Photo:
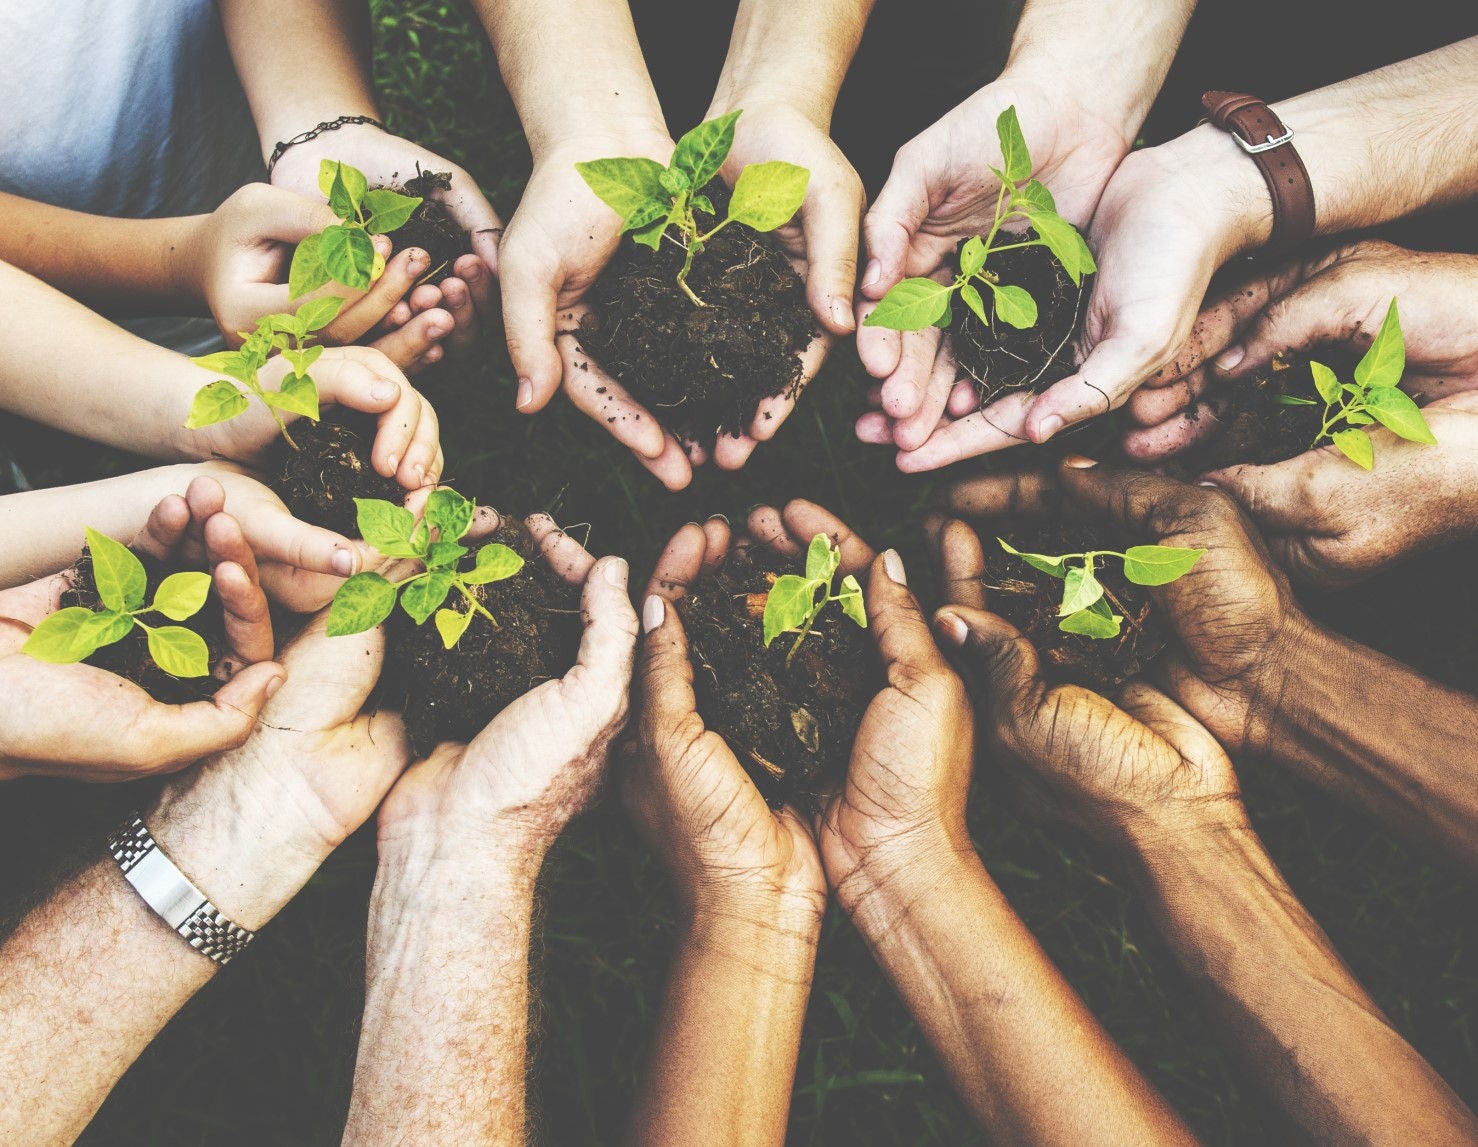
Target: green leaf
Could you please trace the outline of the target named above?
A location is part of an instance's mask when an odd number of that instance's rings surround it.
[[[1049,189],[1038,180],[1033,179],[1011,193],[1013,208],[1026,212],[1035,211],[1057,214],[1055,201]]]
[[[246,411],[249,406],[249,400],[232,382],[219,380],[203,387],[196,393],[184,426],[188,429],[197,429],[227,421]]]
[[[319,417],[319,398],[316,385],[310,376],[289,373],[284,379],[278,391],[265,391],[262,398],[273,407],[317,421]]]
[[[715,209],[710,199],[706,195],[698,194],[693,197],[692,201],[692,205],[695,210],[701,211],[709,215],[715,215]]]
[[[658,179],[664,190],[674,197],[678,196],[691,189],[691,185],[688,175],[683,171],[672,168],[666,168],[659,174]]]
[[[633,241],[649,248],[654,251],[658,249],[663,234],[668,224],[667,215],[663,215],[653,223],[632,232]]]
[[[1059,618],[1087,609],[1103,596],[1103,588],[1096,578],[1092,569],[1085,565],[1068,568],[1066,575],[1063,600],[1059,610]]]
[[[339,161],[328,159],[321,159],[318,176],[318,186],[321,194],[328,198],[331,192],[334,180],[338,173]]]
[[[772,586],[767,597],[763,618],[764,634],[764,643],[767,648],[781,633],[802,628],[815,609],[815,582],[793,574],[779,576]]]
[[[423,201],[420,197],[407,196],[382,188],[369,191],[364,197],[364,207],[367,217],[365,228],[371,235],[388,234],[404,226]]]
[[[322,234],[315,234],[304,239],[295,250],[289,273],[289,299],[296,299],[318,289],[330,281],[331,277],[323,261],[321,250]]]
[[[729,206],[729,217],[760,232],[769,232],[789,222],[804,202],[810,172],[806,169],[781,160],[745,166],[737,179]]]
[[[1124,573],[1128,580],[1138,585],[1155,586],[1167,584],[1176,580],[1194,567],[1206,551],[1202,549],[1153,545],[1132,546],[1125,552]]]
[[[576,164],[576,169],[592,191],[621,217],[625,226],[623,230],[633,229],[632,218],[654,200],[664,212],[671,198],[662,188],[659,178],[664,166],[644,156],[598,160]]]
[[[732,147],[735,131],[735,123],[742,110],[736,110],[700,124],[680,138],[673,154],[670,166],[682,172],[690,179],[692,188],[701,190],[720,170]],[[772,228],[756,228],[767,231]]]
[[[999,285],[992,282],[996,315],[1008,324],[1019,329],[1029,328],[1035,324],[1038,316],[1037,304],[1031,295],[1023,288],[1013,285]]]
[[[960,273],[964,275],[972,276],[978,273],[985,265],[987,252],[984,242],[979,236],[972,236],[965,242],[960,251],[959,258]]]
[[[819,533],[814,536],[809,544],[805,566],[805,577],[810,580],[829,584],[840,563],[840,551],[833,546],[829,537],[823,533]]]
[[[292,317],[296,319],[296,329],[293,333],[303,336],[326,326],[336,318],[345,301],[337,295],[306,301]]]
[[[1374,459],[1373,445],[1369,436],[1364,431],[1357,429],[1342,429],[1331,434],[1331,441],[1345,456],[1366,470],[1372,470]]]
[[[471,524],[475,511],[474,503],[450,488],[438,487],[428,497],[425,510],[425,520],[438,529],[440,539],[444,541],[456,541],[464,535]]]
[[[96,618],[117,619],[121,617],[128,623],[124,632],[132,628],[133,620],[127,616],[114,613],[96,614],[84,607],[74,606],[52,613],[34,628],[23,645],[20,651],[40,661],[56,664],[73,664],[83,660],[108,641],[102,640]]]
[[[182,621],[196,614],[205,604],[211,585],[211,576],[205,572],[187,571],[173,574],[163,580],[155,593],[151,608],[175,621]]]
[[[105,606],[114,612],[126,612],[139,609],[144,603],[147,586],[147,577],[142,563],[127,547],[90,527],[85,527],[85,535],[92,562],[92,573],[99,596]]]
[[[411,581],[403,588],[400,599],[401,606],[417,625],[423,624],[444,602],[453,582],[452,572],[445,570],[431,570]]]
[[[255,381],[258,369],[265,361],[267,354],[262,351],[259,345],[260,340],[245,343],[239,350],[223,351],[192,359],[192,363],[206,370],[227,375],[231,378],[249,385]],[[255,339],[255,335],[248,335],[249,340]]]
[[[349,164],[335,163],[334,175],[327,193],[331,209],[343,220],[356,219],[367,188],[367,180],[363,173]],[[320,186],[323,179],[320,172]]]
[[[460,579],[468,584],[484,584],[508,579],[520,572],[526,562],[518,553],[507,546],[499,543],[492,543],[482,547],[478,552],[474,570],[460,575]]]
[[[972,283],[965,283],[960,288],[960,294],[965,303],[983,323],[989,326],[990,320],[982,298],[977,288]]]
[[[1311,361],[1309,366],[1317,392],[1326,404],[1336,402],[1342,389],[1337,377],[1333,371],[1323,364]]]
[[[408,510],[384,500],[355,498],[358,529],[362,538],[382,554],[391,557],[421,557],[426,547],[416,545],[414,539],[416,524],[414,515]]]
[[[464,612],[447,608],[438,610],[435,615],[435,625],[446,649],[452,649],[471,623],[474,613],[470,608]]]
[[[862,590],[855,576],[849,575],[842,579],[842,591],[837,596],[845,615],[862,628],[866,628],[868,624]]]
[[[366,572],[353,575],[335,593],[329,611],[326,632],[329,637],[350,635],[366,631],[383,622],[393,610],[397,596],[397,587],[378,574]]]
[[[1068,616],[1059,620],[1059,629],[1064,632],[1082,635],[1097,639],[1106,639],[1118,636],[1120,632],[1122,617],[1112,612],[1105,599],[1101,598],[1091,607]]]
[[[1359,409],[1347,409],[1342,412],[1342,419],[1350,426],[1366,426],[1374,424],[1376,420],[1370,415]]]
[[[157,666],[168,674],[180,678],[195,678],[207,676],[210,672],[209,649],[204,639],[191,629],[177,626],[146,629],[147,642],[150,654]]]
[[[1091,252],[1079,232],[1070,224],[1054,212],[1033,208],[1027,212],[1028,218],[1038,235],[1063,267],[1075,285],[1080,285],[1084,275],[1095,272],[1097,268]]]
[[[1404,392],[1392,386],[1376,386],[1369,391],[1365,399],[1366,411],[1384,426],[1406,440],[1426,444],[1436,444],[1435,436],[1417,404]],[[1346,421],[1353,420],[1347,414]]]
[[[325,229],[322,235],[321,249],[325,268],[335,281],[357,290],[366,290],[373,282],[372,272],[376,255],[371,238],[362,228],[335,225]]]
[[[1032,173],[1032,161],[1019,122],[1015,107],[1011,105],[1004,109],[997,118],[996,127],[1002,155],[1005,174],[1012,183],[1018,183],[1029,178]]]
[[[1059,578],[1065,578],[1067,574],[1066,558],[1021,552],[1002,539],[998,537],[997,541],[1005,551],[1023,560],[1033,567],[1052,576]]]
[[[454,568],[461,558],[469,552],[468,548],[453,541],[439,540],[431,543],[427,550],[425,561],[428,568]]]
[[[948,314],[952,286],[926,278],[917,277],[902,280],[889,291],[864,321],[865,326],[877,326],[898,330],[921,330],[939,322],[940,318]]]
[[[1317,406],[1318,404],[1314,400],[1294,395],[1283,394],[1278,396],[1277,400],[1280,405],[1291,406]]]
[[[1405,351],[1396,300],[1393,296],[1385,317],[1370,347],[1355,368],[1354,375],[1356,383],[1364,387],[1376,388],[1393,387],[1399,383],[1405,368]]]

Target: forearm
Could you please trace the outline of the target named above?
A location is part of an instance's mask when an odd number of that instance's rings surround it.
[[[1467,1142],[1478,1132],[1473,1116],[1431,1067],[1400,1037],[1341,961],[1323,932],[1295,898],[1249,825],[1244,821],[1193,833],[1166,831],[1132,845],[1142,890],[1179,962],[1204,998],[1234,1053],[1315,1141],[1360,1143]]]
[[[449,1142],[467,1144],[523,1142],[525,1132],[525,1089],[528,1007],[528,965],[534,876],[538,870],[487,856],[446,861],[436,855],[437,841],[425,833],[420,841],[401,841],[383,849],[371,904],[365,1008],[345,1143]]]
[[[824,0],[799,6],[787,0],[743,0],[739,7],[727,55],[711,106],[714,113],[769,103],[784,103],[795,107],[828,131],[838,91],[860,42],[874,0]]]
[[[815,903],[803,902],[790,909],[777,904],[761,924],[750,914],[698,914],[684,926],[669,974],[646,1071],[640,1085],[627,1138],[632,1144],[712,1144],[716,1147],[783,1143],[802,1028],[810,990],[821,920]]]
[[[277,142],[286,140],[323,122],[354,115],[379,116],[371,78],[368,7],[357,0],[221,0],[219,6],[232,57],[248,98],[266,160]]]
[[[517,108],[534,160],[562,141],[609,132],[638,134],[652,130],[665,134],[663,116],[638,43],[628,4],[621,0],[576,0],[552,5],[543,0],[474,0],[498,59],[504,82]]]
[[[854,922],[935,1049],[961,1095],[993,1142],[1041,1144],[1191,1142],[1191,1137],[1177,1117],[1126,1058],[1054,966],[972,853],[928,865],[914,864],[882,879],[853,911]]]

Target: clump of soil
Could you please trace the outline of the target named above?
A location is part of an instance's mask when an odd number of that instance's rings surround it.
[[[1094,572],[1111,596],[1110,605],[1124,618],[1118,638],[1098,639],[1059,630],[1057,613],[1062,601],[1064,582],[1004,551],[994,539],[999,535],[1020,551],[1053,556],[1097,550],[1124,550],[1133,543],[1095,525],[1034,520],[999,522],[996,535],[985,538],[985,586],[988,607],[1018,628],[1038,649],[1044,679],[1050,684],[1077,684],[1108,696],[1127,680],[1143,671],[1167,644],[1167,632],[1145,589],[1125,579],[1119,559],[1098,560]]]
[[[271,487],[295,518],[353,538],[358,536],[356,498],[381,499],[400,505],[406,494],[394,478],[386,478],[373,469],[370,458],[377,427],[374,415],[336,407],[316,423],[301,419],[290,426],[296,449],[280,440],[270,461]]]
[[[983,407],[1009,391],[1026,389],[1038,393],[1075,372],[1072,343],[1086,308],[1087,284],[1076,286],[1046,246],[1032,246],[992,254],[987,270],[998,275],[1002,284],[1020,286],[1030,293],[1038,306],[1038,320],[1031,328],[1018,329],[997,319],[990,307],[990,292],[982,291],[993,321],[984,324],[956,293],[951,300],[951,344],[958,368],[975,382]],[[1022,242],[1037,236],[1031,229],[1020,238]]]
[[[121,676],[143,688],[154,700],[168,704],[182,704],[210,698],[223,683],[211,676],[196,678],[177,678],[160,669],[150,654],[145,631],[136,626],[122,640],[97,650],[83,662]],[[146,623],[152,626],[183,626],[196,632],[205,640],[210,654],[210,663],[213,667],[227,651],[224,624],[218,599],[213,587],[205,605],[193,616],[182,622],[176,622],[157,614],[146,615]],[[79,606],[96,611],[103,607],[93,577],[91,551],[86,547],[72,569],[72,587],[61,595],[61,607]],[[145,568],[147,579],[146,601],[151,601],[160,583],[171,574],[180,571],[180,567],[168,566],[146,555],[136,553]]]
[[[657,251],[623,239],[614,259],[586,295],[593,311],[578,328],[584,349],[680,439],[710,446],[720,433],[738,436],[752,422],[761,399],[797,391],[802,370],[799,356],[819,333],[799,278],[774,237],[733,222],[715,236],[696,257],[686,282],[706,306],[696,307],[675,282],[686,252],[671,228]],[[720,212],[725,211],[729,190],[716,180],[704,189]],[[700,211],[696,221],[706,232],[717,219]]]
[[[404,226],[390,234],[395,251],[417,246],[429,253],[431,270],[421,281],[436,285],[451,275],[453,265],[462,255],[471,253],[470,236],[450,216],[443,204],[431,196],[436,190],[450,190],[451,173],[422,171],[417,164],[417,175],[409,179],[401,186],[388,185],[385,189],[423,199]]]
[[[801,572],[801,566],[766,552],[734,555],[719,572],[696,583],[681,605],[689,639],[697,708],[707,727],[722,735],[771,807],[792,803],[809,812],[819,807],[821,794],[836,788],[844,778],[863,711],[885,682],[871,637],[833,605],[825,607],[788,669],[785,661],[796,640],[793,634],[779,636],[767,650],[764,646],[762,618],[766,596],[778,573]]]
[[[514,578],[472,587],[479,599],[500,623],[497,631],[479,614],[451,650],[446,650],[432,620],[418,627],[398,605],[387,624],[387,649],[381,696],[385,703],[402,710],[412,749],[420,757],[444,740],[468,741],[508,704],[542,681],[561,676],[574,664],[582,629],[579,607],[580,589],[564,582],[539,558],[533,539],[521,522],[506,522],[489,538],[479,541],[461,563],[462,570],[472,569],[478,547],[497,541],[519,552],[527,563]],[[467,602],[453,589],[445,606],[465,611]]]

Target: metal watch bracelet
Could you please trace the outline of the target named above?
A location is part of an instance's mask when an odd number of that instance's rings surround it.
[[[159,848],[139,814],[135,814],[109,836],[108,849],[123,875],[149,907],[194,949],[223,967],[251,943],[256,934],[227,919]]]

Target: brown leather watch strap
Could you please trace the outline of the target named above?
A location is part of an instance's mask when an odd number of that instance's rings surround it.
[[[1313,187],[1306,169],[1292,143],[1293,134],[1265,102],[1250,94],[1222,91],[1208,91],[1201,98],[1209,120],[1217,128],[1227,131],[1258,166],[1270,192],[1273,211],[1272,235],[1265,249],[1271,253],[1284,253],[1313,235],[1315,223],[1315,204]]]

